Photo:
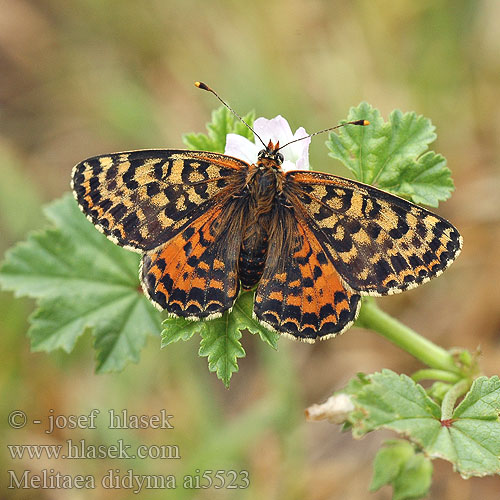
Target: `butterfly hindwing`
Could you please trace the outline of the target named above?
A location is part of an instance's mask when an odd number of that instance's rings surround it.
[[[238,294],[239,284],[237,273],[238,254],[241,243],[241,231],[233,225],[237,223],[221,224],[221,213],[230,211],[230,207],[217,206],[199,217],[167,243],[143,255],[141,270],[141,283],[146,294],[159,309],[166,309],[170,314],[191,319],[197,319],[214,317],[231,308]]]
[[[339,275],[313,233],[307,226],[299,222],[289,213],[283,216],[293,219],[284,225],[294,229],[294,237],[288,251],[281,238],[271,238],[268,251],[270,256],[279,255],[277,259],[268,257],[262,278],[258,285],[255,297],[254,314],[261,323],[278,332],[306,342],[314,342],[317,338],[324,339],[340,334],[352,325],[356,317],[361,303],[360,296],[344,286]]]
[[[222,197],[239,178],[239,173],[247,168],[247,164],[234,158],[214,153],[177,150],[141,150],[98,156],[86,160],[73,167],[72,185],[79,207],[98,229],[117,244],[139,252],[150,250],[167,241],[214,205],[214,199]]]
[[[361,294],[370,295],[386,295],[412,288],[438,275],[453,262],[460,252],[462,240],[457,230],[445,219],[403,199],[370,186],[347,179],[317,172],[292,171],[285,176],[291,203],[298,207],[302,216],[333,261],[336,269],[346,284]]]

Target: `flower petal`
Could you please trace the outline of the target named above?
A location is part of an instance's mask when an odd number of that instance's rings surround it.
[[[309,170],[309,165],[308,150],[311,140],[303,127],[298,128],[294,135],[287,120],[280,115],[272,119],[259,118],[254,121],[253,128],[258,135],[266,145],[271,141],[275,144],[279,141],[281,146],[300,138],[305,138],[282,149],[281,151],[284,157],[284,161],[281,168],[285,171],[295,169]],[[243,160],[251,164],[256,163],[259,151],[264,147],[260,144],[260,140],[255,136],[255,144],[241,136],[234,134],[228,134],[226,138],[225,154],[230,155]]]
[[[270,120],[263,118],[256,119],[254,123],[254,130],[262,139],[266,145],[271,140],[274,144],[279,141],[281,145],[285,144],[291,140],[292,140],[293,136],[291,129],[286,119],[279,115]]]
[[[304,138],[303,140],[291,144],[283,149],[282,152],[284,154],[285,158],[295,163],[295,169],[309,170],[309,162],[308,151],[311,140],[304,128],[300,127],[295,133],[291,140],[294,140]]]
[[[285,159],[281,166],[282,170],[285,172],[292,170],[296,170],[299,169],[297,165],[293,162]]]
[[[246,138],[237,134],[229,133],[226,137],[226,142],[224,154],[238,158],[250,164],[256,163],[258,153],[262,148],[258,145],[252,142]]]

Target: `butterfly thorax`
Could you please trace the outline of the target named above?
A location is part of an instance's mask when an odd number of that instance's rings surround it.
[[[248,173],[246,186],[247,192],[247,212],[244,222],[243,236],[239,260],[239,275],[243,289],[253,288],[259,281],[263,272],[267,257],[269,236],[274,220],[277,216],[276,207],[277,200],[282,190],[283,174],[279,163],[272,158],[261,158],[256,164],[251,166]]]

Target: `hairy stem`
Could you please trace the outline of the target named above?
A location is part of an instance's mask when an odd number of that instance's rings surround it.
[[[409,353],[430,367],[439,370],[455,373],[461,375],[460,369],[455,363],[453,357],[449,352],[425,338],[389,315],[380,309],[372,298],[368,298],[364,300],[356,325],[372,330],[386,338],[396,345]]]
[[[460,380],[460,375],[457,373],[452,373],[448,371],[436,369],[430,368],[432,369],[422,369],[412,374],[411,378],[416,382],[423,380],[438,380],[446,382],[455,383]]]

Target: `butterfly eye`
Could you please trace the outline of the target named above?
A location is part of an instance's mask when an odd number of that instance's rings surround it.
[[[259,151],[258,155],[258,159],[260,159],[266,154],[266,150],[264,149],[260,151]]]
[[[277,153],[276,156],[276,160],[281,164],[282,164],[284,160],[284,156],[280,153]]]

